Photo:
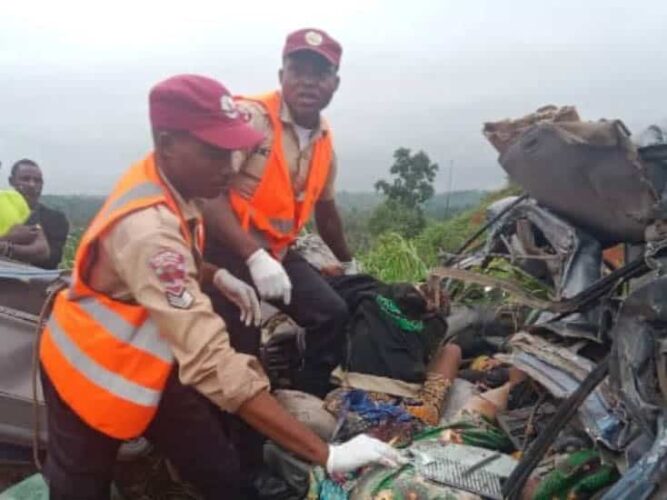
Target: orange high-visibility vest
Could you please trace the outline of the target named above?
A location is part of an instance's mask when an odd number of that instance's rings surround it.
[[[196,226],[194,240],[177,203],[158,172],[153,154],[131,167],[119,181],[82,237],[75,259],[71,285],[56,296],[51,316],[44,330],[40,344],[40,361],[62,399],[92,428],[118,439],[129,439],[141,435],[153,418],[173,362],[173,356],[167,343],[162,339],[156,326],[144,306],[115,300],[90,288],[86,281],[86,268],[97,241],[117,222],[132,212],[159,204],[165,205],[181,220],[181,232],[190,246],[197,245],[203,249],[203,226],[200,220]]]
[[[253,196],[249,199],[242,196],[234,190],[230,190],[230,202],[243,228],[255,237],[262,246],[269,249],[277,257],[282,257],[288,247],[296,238],[310,218],[313,209],[327,181],[332,160],[333,148],[329,131],[317,139],[313,147],[306,186],[303,199],[296,201],[287,162],[284,156],[282,145],[283,128],[280,118],[281,95],[278,91],[263,96],[247,99],[258,103],[266,108],[273,131],[273,141],[261,180]]]

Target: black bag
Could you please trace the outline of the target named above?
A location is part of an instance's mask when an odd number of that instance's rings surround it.
[[[393,284],[385,284],[367,275],[332,277],[329,284],[345,299],[350,311],[350,319],[347,330],[348,339],[343,366],[346,371],[386,377],[412,383],[422,383],[425,379],[427,365],[446,334],[447,326],[445,318],[441,314],[429,312],[424,297],[410,284],[401,283]],[[397,306],[396,315],[386,310],[393,305]]]

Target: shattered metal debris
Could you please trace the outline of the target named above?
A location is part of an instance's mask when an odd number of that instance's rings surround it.
[[[519,204],[498,221],[492,228],[489,234],[484,252],[492,252],[496,241],[503,235],[507,236],[511,244],[510,248],[505,248],[511,259],[516,253],[516,259],[521,267],[529,257],[550,256],[556,262],[543,272],[554,276],[555,295],[557,299],[570,298],[586,289],[601,277],[601,269],[602,250],[599,242],[585,232],[538,204],[533,200],[529,199]],[[512,198],[500,200],[488,208],[491,214],[502,209],[503,204],[510,202]],[[538,245],[537,239],[542,240]]]
[[[530,475],[542,460],[545,454],[563,428],[573,417],[576,411],[591,393],[604,379],[608,373],[608,357],[606,357],[591,371],[571,395],[560,403],[555,414],[546,427],[531,445],[518,465],[503,486],[503,495],[510,500],[515,500],[519,498]]]
[[[545,424],[548,419],[552,417],[556,410],[555,406],[550,403],[536,404],[531,406],[505,412],[498,414],[497,419],[499,425],[512,441],[517,450],[524,450],[527,443]]]
[[[515,208],[504,215],[491,229],[484,252],[487,256],[496,250],[507,253],[509,259],[530,274],[553,287],[555,299],[559,300],[572,298],[583,292],[601,278],[602,258],[602,248],[599,242],[587,233],[530,199],[518,204]],[[585,325],[597,324],[598,311],[594,308],[585,312],[570,315],[565,322],[569,327],[566,331],[585,329]],[[487,209],[489,218],[502,209],[505,205],[511,202],[512,197],[498,201]],[[555,316],[548,311],[543,311],[536,323],[541,324],[546,323]]]
[[[572,395],[596,365],[592,362],[564,347],[557,346],[543,339],[521,331],[510,339],[509,344],[512,350],[511,354],[499,354],[496,358],[513,365],[526,373],[544,387],[556,398],[564,399]],[[618,450],[627,445],[628,439],[626,424],[616,413],[616,402],[612,396],[606,383],[602,382],[585,400],[578,410],[583,424],[593,439],[601,442],[611,449]]]
[[[658,421],[667,401],[667,356],[665,355],[667,343],[667,277],[660,277],[634,290],[627,298],[620,309],[617,321],[610,333],[613,343],[610,368],[610,382],[632,419],[643,431],[651,436],[655,436]]]
[[[667,479],[667,427],[663,416],[660,423],[662,428],[649,452],[644,455],[632,468],[628,470],[614,486],[600,500],[643,500],[649,498],[662,482]]]

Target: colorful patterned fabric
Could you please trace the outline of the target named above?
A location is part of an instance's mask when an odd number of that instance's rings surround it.
[[[379,466],[365,468],[361,474],[347,480],[337,481],[328,478],[322,467],[315,468],[311,473],[311,482],[307,500],[482,500],[479,496],[447,486],[428,481],[418,475],[413,467],[409,466],[398,469],[389,469]]]
[[[403,400],[402,405],[410,414],[417,418],[426,425],[433,426],[438,425],[441,418],[445,399],[451,385],[451,381],[445,378],[441,374],[429,372],[426,379],[415,400],[409,399]]]

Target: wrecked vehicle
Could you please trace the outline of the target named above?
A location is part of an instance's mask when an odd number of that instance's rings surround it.
[[[471,256],[455,255],[457,269],[442,269],[438,274],[451,290],[453,280],[482,284],[499,259],[540,282],[548,292],[548,300],[541,305],[517,292],[507,282],[491,283],[504,291],[503,306],[510,301],[533,312],[506,340],[494,358],[526,372],[537,389],[539,400],[498,416],[499,423],[525,453],[502,489],[506,498],[553,498],[567,492],[567,498],[635,499],[640,498],[664,498],[666,493],[665,400],[664,314],[667,297],[662,270],[664,259],[664,193],[667,170],[667,145],[653,127],[638,146],[632,143],[628,130],[620,121],[582,122],[573,108],[549,108],[520,120],[487,124],[484,133],[500,152],[499,161],[512,180],[524,189],[528,196],[500,201],[490,207],[486,244]],[[623,243],[626,257],[621,264],[608,262],[606,251]],[[541,414],[540,408],[547,403],[551,409]],[[561,464],[548,466],[549,459]]]
[[[344,477],[329,478],[321,468],[312,468],[269,442],[265,448],[266,473],[257,485],[264,498],[355,499],[597,498],[602,500],[667,498],[667,334],[667,281],[662,270],[667,264],[667,214],[663,194],[667,185],[667,134],[653,127],[635,144],[621,121],[582,122],[574,108],[547,107],[523,119],[486,124],[484,134],[500,153],[499,163],[525,194],[490,205],[484,230],[455,255],[443,255],[443,266],[432,270],[425,284],[419,288],[361,280],[347,283],[353,317],[346,360],[333,375],[339,387],[323,401],[290,390],[292,375],[300,366],[304,343],[303,330],[284,316],[266,307],[262,360],[282,403],[323,438],[332,441],[367,431],[403,449],[408,465],[398,470],[375,466]],[[11,422],[0,416],[0,443],[9,434],[4,426],[20,428],[12,434],[24,448],[31,445],[34,432],[30,378],[33,332],[46,289],[42,284],[33,305],[13,304],[5,320],[24,328],[21,340],[8,354],[2,392],[21,413]],[[421,398],[428,379],[427,366],[441,346],[454,342],[460,347],[464,358],[454,383],[437,386],[445,400],[436,402],[438,421],[423,418],[430,400]],[[298,241],[297,248],[323,274],[336,267],[335,257],[314,237]],[[380,345],[368,326],[375,321],[382,323],[392,342]],[[23,277],[7,276],[19,287]],[[19,373],[22,382],[10,384]]]
[[[665,187],[667,146],[659,142],[636,147],[621,121],[582,122],[573,108],[548,108],[522,120],[487,125],[485,133],[501,153],[499,162],[526,194],[499,201],[489,207],[485,241],[473,251],[442,256],[446,266],[432,271],[428,281],[431,291],[449,297],[448,330],[444,341],[456,341],[471,362],[458,375],[484,389],[502,389],[509,381],[503,367],[517,368],[528,380],[510,387],[507,403],[489,421],[466,421],[463,427],[446,417],[429,430],[436,443],[414,433],[405,448],[413,456],[411,473],[399,474],[376,470],[333,484],[320,477],[321,486],[311,498],[401,498],[450,498],[664,498],[665,488],[664,390],[667,386],[663,333],[664,278],[660,277],[665,256],[662,192]],[[505,471],[491,471],[492,457],[478,455],[479,449],[491,450],[511,461]],[[480,465],[449,454],[452,446],[473,444],[477,446],[463,450],[463,457],[478,456]],[[490,441],[498,427],[510,442]],[[453,390],[444,412],[455,407]],[[470,470],[480,473],[466,481]]]

